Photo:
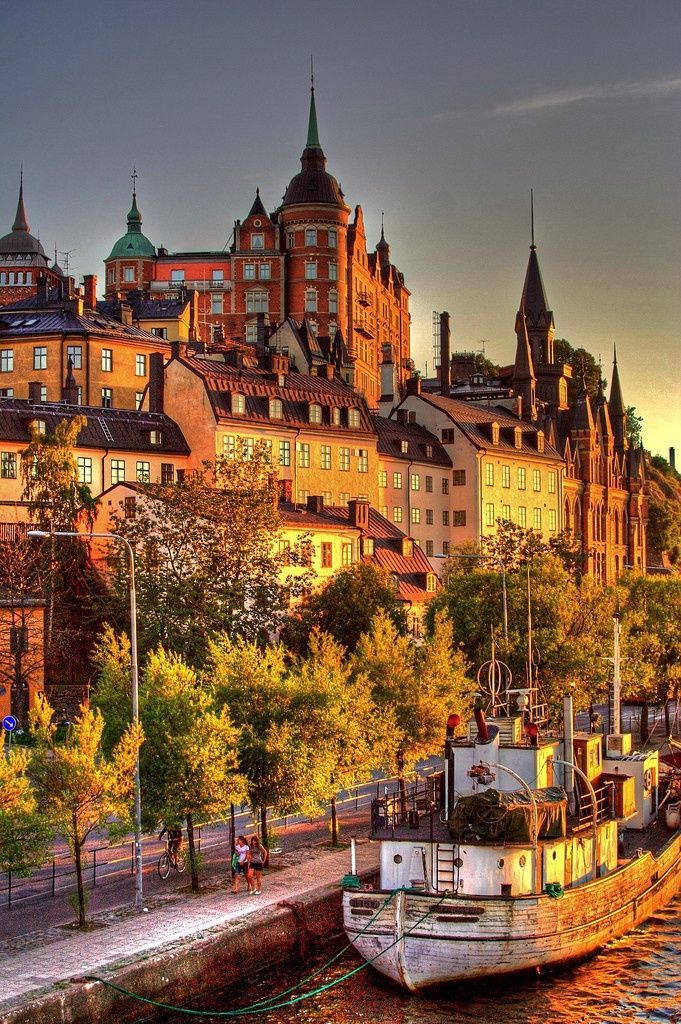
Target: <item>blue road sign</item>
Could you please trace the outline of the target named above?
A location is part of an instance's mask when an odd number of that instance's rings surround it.
[[[5,731],[9,732],[13,732],[16,728],[18,724],[17,719],[13,716],[9,715],[4,717],[2,721],[2,726]]]

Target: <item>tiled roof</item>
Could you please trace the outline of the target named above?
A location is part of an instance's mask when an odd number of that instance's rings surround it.
[[[129,297],[128,300],[132,308],[133,319],[156,319],[175,318],[181,315],[187,307],[189,300],[177,299],[133,299]],[[115,313],[119,303],[115,301],[97,301],[97,311],[105,316],[115,318]]]
[[[328,416],[323,416],[324,422],[318,425],[309,423],[309,403],[321,405],[323,409],[336,408],[347,409],[356,408],[360,415],[360,426],[356,428],[358,433],[374,435],[372,419],[365,401],[343,382],[303,373],[290,369],[285,374],[286,382],[283,387],[278,384],[276,375],[253,364],[247,358],[242,369],[195,356],[181,361],[203,379],[214,410],[218,417],[237,419],[231,412],[231,395],[242,394],[246,400],[245,420],[273,423],[280,422],[288,424],[304,425],[310,429],[327,430],[329,426]],[[281,422],[270,419],[268,404],[270,398],[280,398],[283,406]]]
[[[451,460],[438,438],[418,424],[402,424],[395,420],[372,414],[372,419],[378,438],[378,450],[379,454],[403,459],[407,461],[415,461],[426,462],[451,468]],[[402,441],[407,441],[407,452],[402,451]]]
[[[88,422],[79,435],[78,448],[98,448],[104,450],[141,451],[189,455],[190,449],[178,425],[166,415],[139,411],[91,407],[63,404],[36,404],[21,399],[0,399],[0,441],[10,441],[28,444],[30,440],[29,423],[35,420],[45,421],[47,433],[52,433],[59,421],[79,415],[85,416]],[[161,431],[161,444],[152,444],[150,438],[151,430]]]
[[[485,407],[473,403],[431,394],[421,394],[421,400],[443,411],[462,431],[476,447],[527,454],[550,459],[561,459],[560,453],[546,441],[543,454],[537,451],[537,429],[532,425],[518,418],[499,406]],[[499,445],[492,445],[491,434],[491,425],[495,422],[499,424],[500,430]],[[514,430],[519,427],[522,432],[522,449],[516,449],[514,442]]]
[[[59,333],[116,336],[125,339],[151,341],[159,345],[159,339],[147,332],[133,326],[124,325],[117,320],[98,311],[84,310],[83,314],[79,315],[65,305],[41,309],[36,308],[36,296],[29,300],[23,300],[12,307],[4,306],[0,308],[0,334],[8,336]]]

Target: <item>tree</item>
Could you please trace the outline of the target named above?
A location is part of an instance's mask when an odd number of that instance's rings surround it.
[[[123,822],[129,820],[131,807],[137,753],[143,739],[140,726],[129,725],[109,758],[105,757],[102,750],[103,717],[99,712],[82,705],[64,743],[57,744],[55,734],[54,712],[45,698],[39,698],[31,713],[31,726],[37,742],[37,751],[33,765],[41,808],[56,829],[67,841],[76,865],[78,921],[80,927],[86,926],[86,908],[83,876],[85,845],[89,836],[97,830],[112,830],[112,821]]]
[[[43,628],[45,601],[43,597],[44,575],[44,559],[38,546],[17,528],[14,538],[0,541],[0,590],[3,611],[0,620],[0,682],[11,691],[10,708],[24,730],[28,725],[30,683],[42,689],[44,674],[44,655]]]
[[[148,825],[178,825],[186,821],[190,866],[193,892],[199,890],[199,862],[195,840],[195,825],[203,819],[226,812],[230,804],[242,798],[246,786],[237,769],[237,733],[226,709],[216,709],[213,690],[205,679],[201,685],[196,673],[176,654],[158,649],[150,654],[143,673],[140,690],[140,713],[146,737],[141,757],[141,771],[144,819]]]
[[[282,639],[290,649],[302,654],[307,650],[308,639],[314,629],[328,633],[349,652],[354,651],[361,635],[369,630],[372,620],[379,610],[384,610],[400,633],[406,633],[406,625],[403,612],[399,604],[394,580],[387,570],[368,562],[360,562],[337,573],[317,592],[310,596],[302,606],[294,609],[284,627]]]
[[[602,388],[606,388],[606,382],[603,378],[601,368],[591,353],[583,348],[575,348],[565,339],[554,339],[554,355],[557,363],[566,363],[572,367],[573,374],[568,386],[569,400],[570,405],[574,405],[583,378],[586,385],[587,393],[592,400],[597,397],[602,382]]]
[[[40,866],[48,856],[52,835],[52,831],[45,817],[38,812],[35,790],[29,778],[30,753],[27,749],[8,746],[6,754],[4,750],[5,732],[0,729],[0,870],[23,876]]]
[[[114,518],[113,527],[133,545],[137,560],[137,593],[140,616],[140,647],[147,650],[159,645],[182,654],[193,665],[203,664],[209,636],[218,632],[262,640],[275,629],[283,608],[284,592],[279,579],[279,560],[274,550],[279,522],[275,485],[266,448],[259,444],[251,452],[244,441],[233,458],[221,457],[175,484],[141,484],[133,518]],[[128,570],[127,562],[118,551],[113,556],[115,588],[123,604],[127,600]]]
[[[31,429],[31,440],[28,446],[21,454],[21,470],[23,485],[23,500],[27,501],[31,520],[42,530],[72,530],[82,516],[91,528],[98,501],[93,498],[88,486],[80,481],[77,459],[75,450],[80,433],[87,424],[85,416],[75,416],[69,420],[65,419],[58,422],[52,434],[41,433],[34,424]]]
[[[644,421],[642,416],[637,416],[635,407],[631,406],[627,406],[626,411],[626,435],[630,445],[634,447],[639,447],[642,443],[642,430]]]

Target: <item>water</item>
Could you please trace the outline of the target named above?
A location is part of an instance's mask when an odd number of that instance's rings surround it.
[[[402,992],[369,967],[334,988],[292,1007],[265,1014],[232,1018],[241,1021],[274,1024],[434,1024],[642,1024],[681,1024],[681,896],[635,932],[615,942],[589,961],[548,974],[496,982],[484,981],[477,986],[452,987],[414,996]],[[314,969],[310,963],[304,972],[300,967],[257,976],[248,987],[238,986],[205,1001],[203,1009],[232,1009],[267,998],[287,988]],[[350,951],[312,984],[318,985],[340,977],[362,962]],[[192,1019],[181,1015],[156,1018],[169,1024]],[[339,943],[317,962],[322,963],[343,945]]]

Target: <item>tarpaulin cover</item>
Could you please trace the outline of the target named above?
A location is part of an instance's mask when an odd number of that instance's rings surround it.
[[[461,841],[474,836],[483,839],[512,842],[531,842],[533,813],[529,795],[526,791],[502,792],[495,789],[487,789],[473,795],[459,797],[449,817],[449,830],[453,839]],[[532,790],[537,807],[538,838],[558,838],[566,836],[567,795],[561,786]]]

